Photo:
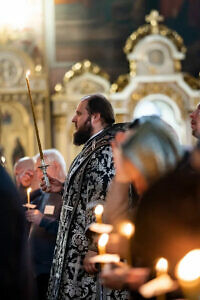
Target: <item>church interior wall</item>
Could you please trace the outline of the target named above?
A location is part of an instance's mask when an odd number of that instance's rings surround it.
[[[145,17],[152,9],[157,9],[165,18],[164,24],[175,30],[183,37],[187,50],[186,56],[182,63],[182,69],[184,73],[188,73],[198,79],[200,60],[199,54],[200,44],[200,18],[193,11],[200,12],[200,4],[196,3],[196,7],[192,7],[188,1],[173,1],[173,7],[169,5],[169,0],[127,0],[123,1],[117,0],[106,1],[92,0],[71,1],[67,0],[29,0],[27,5],[23,7],[24,15],[24,24],[4,24],[0,21],[0,51],[5,48],[22,51],[32,62],[34,72],[39,78],[43,78],[44,90],[39,89],[39,93],[34,93],[34,100],[36,105],[38,126],[40,127],[42,143],[43,148],[56,147],[62,152],[68,164],[70,163],[77,151],[73,145],[66,147],[72,137],[73,127],[71,123],[72,113],[81,96],[92,91],[92,86],[84,83],[83,77],[79,83],[74,81],[74,87],[67,84],[62,102],[67,104],[61,114],[56,111],[59,106],[59,101],[53,97],[57,92],[56,87],[65,85],[65,75],[76,63],[86,59],[96,64],[110,77],[102,91],[110,100],[114,106],[117,122],[130,120],[133,116],[133,111],[127,113],[125,107],[127,100],[124,96],[124,92],[113,95],[110,91],[110,87],[117,79],[120,74],[129,74],[130,65],[123,50],[127,37],[144,23]],[[37,144],[34,135],[33,121],[30,121],[27,137],[21,138],[22,129],[18,137],[23,140],[22,145],[26,151],[26,155],[32,155],[38,152]],[[189,97],[187,93],[183,97],[185,107],[179,111],[188,114],[199,100],[199,95]],[[8,67],[4,61],[0,61],[0,69],[5,70],[4,74],[5,78],[0,75],[0,92],[4,91],[2,80],[7,79],[12,70],[12,66]],[[104,79],[93,74],[91,77],[96,84],[93,91],[100,91],[96,85],[101,84]],[[1,144],[8,143],[4,138],[5,124],[1,119]],[[190,138],[188,118],[184,117],[189,144],[194,142]],[[25,1],[18,1],[15,12],[17,16],[17,9],[23,9],[20,5],[24,5]],[[29,147],[23,144],[25,140],[33,138],[33,143],[28,142]],[[82,85],[82,92],[76,92],[75,88]],[[67,105],[76,93],[73,105]],[[30,110],[26,110],[22,118],[26,120],[26,113],[30,114]],[[9,171],[11,171],[11,156],[9,152]],[[8,16],[9,8],[5,6],[0,10],[7,9]],[[128,96],[134,102],[131,92]],[[1,105],[3,113],[5,113],[4,105]],[[25,83],[24,72],[21,78]],[[187,107],[188,98],[191,106]],[[182,87],[186,84],[182,81]],[[132,104],[132,111],[135,104]],[[181,67],[177,63],[177,68]],[[29,149],[32,143],[33,147]],[[118,97],[120,101],[116,101]]]

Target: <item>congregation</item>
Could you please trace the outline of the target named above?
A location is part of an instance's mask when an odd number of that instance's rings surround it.
[[[66,166],[64,158],[58,150],[54,149],[43,150],[44,160],[47,167],[48,184],[44,177],[40,154],[30,157],[20,158],[14,165],[15,186],[4,168],[0,166],[1,177],[0,186],[0,195],[2,204],[0,240],[6,245],[0,257],[1,278],[0,283],[0,292],[4,299],[30,300],[66,300],[70,299],[103,300],[122,300],[151,298],[165,294],[170,299],[190,298],[182,287],[177,276],[177,265],[186,254],[195,249],[200,249],[200,187],[200,142],[200,105],[190,114],[192,135],[197,139],[197,145],[192,149],[186,149],[180,144],[177,134],[171,126],[156,115],[144,116],[129,123],[115,123],[115,117],[111,103],[102,94],[92,94],[82,98],[72,119],[75,129],[73,140],[74,145],[83,147],[70,166]],[[143,291],[145,286],[157,277],[155,263],[159,258],[163,258],[170,264],[166,272],[174,285],[167,288],[166,282],[163,288],[157,287],[156,282],[152,293],[148,297]],[[122,224],[132,224],[133,231],[129,236],[122,233]],[[100,239],[103,234],[107,234],[108,240],[102,251]],[[100,205],[103,210],[99,217],[95,209]],[[102,259],[104,254],[108,254],[108,261]],[[29,188],[29,201],[27,198]]]

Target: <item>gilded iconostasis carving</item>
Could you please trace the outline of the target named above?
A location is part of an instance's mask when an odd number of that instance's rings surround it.
[[[69,164],[78,150],[72,144],[73,126],[70,122],[79,99],[86,94],[98,92],[106,95],[114,106],[117,121],[127,121],[142,114],[149,109],[158,112],[167,119],[175,126],[181,141],[185,144],[192,144],[188,114],[199,101],[199,94],[200,86],[198,76],[200,62],[198,53],[200,48],[200,26],[198,14],[200,6],[197,1],[191,5],[190,1],[182,0],[173,0],[173,10],[169,0],[100,0],[22,0],[14,1],[8,0],[1,6],[0,17],[0,98],[1,124],[0,135],[1,143],[0,152],[6,154],[8,167],[11,174],[14,158],[20,155],[33,155],[38,151],[25,81],[25,75],[28,68],[31,72],[30,83],[43,148],[55,147],[60,150]],[[11,2],[13,8],[10,12]],[[10,15],[6,20],[5,15]],[[154,12],[150,13],[153,8]]]

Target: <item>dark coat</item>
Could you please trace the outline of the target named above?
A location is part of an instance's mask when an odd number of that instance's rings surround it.
[[[15,186],[3,167],[0,165],[0,198],[1,202],[0,217],[0,239],[1,243],[0,252],[0,298],[8,300],[14,299],[19,300],[24,300],[35,299],[33,291],[30,265],[29,256],[26,239],[26,234],[25,230],[26,226],[26,222],[23,210],[21,206],[20,198]]]

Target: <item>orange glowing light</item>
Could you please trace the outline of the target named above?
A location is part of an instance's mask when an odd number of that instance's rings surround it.
[[[103,233],[100,237],[98,241],[98,246],[99,254],[102,255],[106,253],[106,244],[107,244],[109,239],[109,235],[107,233]]]
[[[177,265],[176,270],[176,274],[177,278],[181,280],[190,282],[196,280],[200,278],[200,249],[194,249],[188,253],[181,259]]]
[[[168,261],[164,258],[163,257],[159,259],[158,260],[155,267],[156,268],[157,276],[161,275],[162,274],[167,273],[168,269]]]
[[[96,216],[97,223],[102,223],[102,219],[103,209],[104,211],[103,205],[99,204],[100,205],[97,205],[94,212],[95,212],[95,216]]]
[[[120,233],[124,236],[128,238],[129,238],[134,234],[135,230],[135,226],[130,222],[125,222],[121,224],[120,229]]]

